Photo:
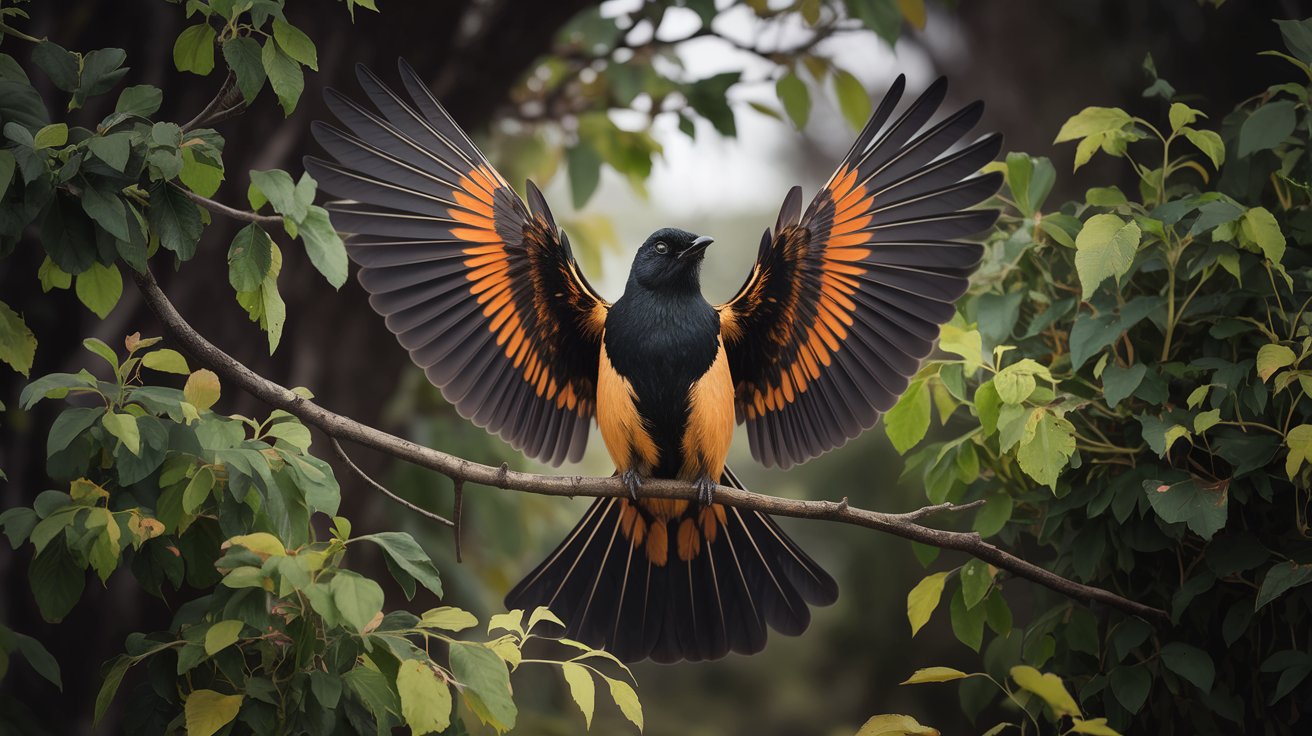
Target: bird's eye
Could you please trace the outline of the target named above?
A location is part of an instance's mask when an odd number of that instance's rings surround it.
[[[665,254],[669,251],[668,245],[664,242],[657,242],[654,247],[656,252],[660,254]]]

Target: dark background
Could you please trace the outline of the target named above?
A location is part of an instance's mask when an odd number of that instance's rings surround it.
[[[1271,18],[1308,16],[1306,3],[1231,0],[1218,9],[1194,0],[973,1],[951,11],[931,4],[930,24],[952,23],[961,41],[946,48],[912,32],[898,43],[922,45],[941,71],[952,77],[954,94],[987,100],[986,126],[1006,133],[1006,148],[1052,156],[1059,172],[1058,196],[1080,190],[1081,176],[1068,176],[1073,146],[1053,150],[1051,141],[1062,121],[1088,104],[1118,105],[1151,118],[1165,116],[1160,100],[1144,100],[1143,55],[1151,51],[1160,74],[1183,93],[1206,92],[1199,106],[1218,120],[1247,94],[1285,76],[1284,62],[1255,55],[1280,44]],[[905,619],[905,594],[923,574],[907,543],[862,530],[786,522],[805,547],[836,574],[844,593],[839,605],[818,612],[813,628],[801,638],[774,637],[765,654],[709,664],[635,668],[650,734],[753,733],[848,734],[871,713],[908,712],[953,734],[965,731],[951,686],[894,687],[916,667],[977,661],[938,617],[912,640]],[[352,67],[357,61],[388,70],[402,54],[425,76],[457,120],[480,132],[504,110],[510,92],[535,59],[550,51],[554,32],[588,2],[580,0],[463,2],[380,0],[381,14],[359,11],[352,26],[340,2],[315,0],[294,5],[288,12],[319,46],[320,73],[309,75],[301,105],[289,119],[266,98],[245,115],[221,124],[228,178],[215,199],[239,205],[245,200],[246,170],[279,167],[298,173],[300,156],[311,151],[309,121],[326,116],[318,91],[324,86],[353,88]],[[528,467],[514,451],[463,421],[428,388],[352,282],[335,294],[297,249],[287,247],[280,286],[289,311],[282,344],[271,358],[265,338],[232,301],[224,257],[234,224],[216,220],[193,263],[180,273],[156,273],[180,311],[203,334],[250,367],[281,384],[310,386],[323,406],[470,459]],[[43,623],[26,584],[29,551],[0,545],[0,621],[45,642],[63,669],[64,692],[58,692],[16,660],[0,688],[51,734],[87,733],[100,664],[119,652],[128,632],[161,629],[187,590],[162,602],[144,594],[121,572],[104,588],[92,579],[80,604],[62,624]],[[455,565],[449,532],[406,514],[339,469],[344,511],[359,533],[388,529],[411,530],[434,556],[447,581],[448,602],[485,614],[499,609],[501,595],[572,523],[581,505],[473,487],[468,493],[464,565]],[[124,84],[152,83],[165,91],[160,120],[188,120],[210,99],[219,80],[175,73],[168,49],[186,22],[179,7],[156,0],[37,0],[26,31],[78,50],[123,46],[132,69]],[[127,332],[160,333],[131,284],[110,318],[99,322],[66,291],[43,295],[36,277],[37,249],[21,247],[0,265],[0,295],[24,316],[40,341],[32,376],[84,367],[81,339],[93,335],[117,346]],[[750,488],[817,498],[851,497],[853,504],[892,512],[923,505],[923,493],[913,485],[894,486],[902,464],[878,431],[787,475],[738,464]],[[45,487],[44,444],[53,408],[48,402],[27,415],[12,410],[0,415],[0,463],[10,480],[0,483],[0,509],[28,503]],[[522,733],[576,733],[580,716],[554,679],[525,672],[516,676]],[[450,508],[449,482],[359,450],[357,462],[398,490],[439,511]],[[217,408],[225,413],[264,414],[268,410],[231,388]],[[13,408],[23,379],[0,370],[0,401]],[[70,123],[99,120],[112,95],[71,116]],[[603,734],[624,728],[604,704],[593,729]],[[361,553],[350,562],[381,580],[387,578],[379,561]],[[408,603],[393,588],[387,605],[422,610],[435,604],[431,596]],[[27,65],[28,47],[10,39],[0,49]],[[1025,617],[1025,586],[1011,585],[1017,617]],[[1103,158],[1089,165],[1112,171],[1120,164]],[[801,163],[827,173],[832,161]],[[113,711],[101,731],[114,732]]]

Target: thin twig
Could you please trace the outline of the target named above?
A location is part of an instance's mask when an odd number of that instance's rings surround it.
[[[466,483],[553,496],[626,497],[629,491],[617,476],[598,478],[530,474],[477,463],[425,447],[332,412],[259,375],[210,343],[184,320],[158,286],[149,270],[134,276],[146,302],[171,337],[198,362],[209,367],[226,380],[273,407],[283,409],[334,438],[349,440]],[[856,508],[844,502],[810,501],[781,498],[718,485],[714,492],[718,503],[779,516],[827,520],[865,527],[940,548],[962,551],[1020,577],[1080,601],[1105,605],[1160,624],[1170,620],[1165,611],[1126,598],[1111,591],[1075,582],[1009,553],[983,540],[977,533],[935,529],[907,520],[907,514],[890,514]],[[698,491],[691,483],[653,479],[643,483],[644,496],[696,500]],[[909,513],[914,519],[941,509],[941,505],[930,510]]]
[[[213,99],[191,120],[181,126],[181,131],[186,132],[201,127],[210,125],[237,114],[245,109],[245,103],[242,99],[240,89],[236,84],[235,75],[229,73]]]
[[[453,478],[454,490],[454,501],[453,506],[454,528],[454,546],[455,556],[457,564],[462,563],[462,540],[463,518],[463,480],[457,478]]]
[[[235,219],[265,225],[282,225],[283,218],[278,215],[262,215],[248,211],[236,209],[197,194],[182,186],[171,184],[190,199],[211,212]]]
[[[331,445],[336,455],[354,472],[365,482],[381,492],[392,500],[432,520],[448,526],[457,527],[457,540],[458,538],[458,528],[457,524],[441,516],[420,507],[394,493],[376,481],[355,464],[342,447],[336,438],[330,436]]]

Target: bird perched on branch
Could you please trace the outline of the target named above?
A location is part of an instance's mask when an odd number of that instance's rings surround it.
[[[905,85],[899,76],[830,180],[804,209],[799,187],[788,192],[776,223],[762,237],[756,262],[736,297],[715,307],[700,294],[699,270],[711,238],[672,228],[657,229],[637,250],[623,296],[611,305],[589,286],[539,189],[527,182],[527,205],[444,110],[412,68],[400,62],[405,100],[362,66],[358,75],[373,111],[332,90],[327,105],[349,132],[316,121],[313,134],[336,162],[307,157],[305,165],[324,190],[349,200],[330,206],[335,227],[353,235],[347,246],[372,305],[426,375],[461,414],[531,456],[554,464],[580,459],[594,420],[630,497],[598,499],[555,551],[508,594],[508,608],[547,606],[567,623],[567,635],[610,651],[623,660],[702,660],[762,650],[769,628],[795,636],[809,625],[811,605],[828,605],[837,598],[836,582],[764,514],[714,503],[715,484],[743,487],[725,464],[736,422],[746,423],[752,456],[764,464],[786,468],[833,449],[869,428],[892,406],[932,347],[983,254],[981,245],[960,240],[991,226],[997,212],[973,207],[997,192],[1001,176],[975,174],[1000,151],[997,134],[958,147],[982,115],[978,101],[929,125],[946,94],[941,78],[895,116]],[[644,478],[676,478],[697,485],[698,501],[642,498]]]

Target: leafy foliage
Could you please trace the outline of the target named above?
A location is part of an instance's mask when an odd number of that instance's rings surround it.
[[[910,390],[888,417],[889,438],[908,455],[907,472],[921,476],[931,502],[986,500],[975,516],[975,530],[1007,547],[1050,551],[1054,571],[1169,611],[1169,628],[1059,600],[1040,607],[1023,627],[1011,617],[1005,576],[979,562],[927,576],[907,600],[912,630],[920,629],[946,594],[953,631],[967,645],[982,652],[987,675],[961,676],[961,706],[973,716],[1002,693],[1034,727],[1044,719],[1074,733],[1113,733],[1128,727],[1155,732],[1226,733],[1261,720],[1269,733],[1292,733],[1286,709],[1309,687],[1307,624],[1312,593],[1306,512],[1312,490],[1312,415],[1307,357],[1312,353],[1312,264],[1300,247],[1312,231],[1308,126],[1310,21],[1279,21],[1289,52],[1274,52],[1304,72],[1299,81],[1271,86],[1216,125],[1184,102],[1170,104],[1164,126],[1116,108],[1088,107],[1065,123],[1056,141],[1076,143],[1075,169],[1099,153],[1127,160],[1138,183],[1133,193],[1111,186],[1090,188],[1082,201],[1047,205],[1056,170],[1048,160],[1015,153],[996,166],[1007,178],[1006,212],[989,243],[981,274],[939,347],[951,356],[928,363],[916,380],[931,402]],[[1038,675],[1046,667],[1077,687],[1073,699],[1055,675]],[[1107,720],[1077,720],[1084,709],[1104,712]],[[934,414],[944,427],[926,442]],[[1001,687],[1009,676],[1021,692]],[[927,669],[910,682],[930,681]]]

